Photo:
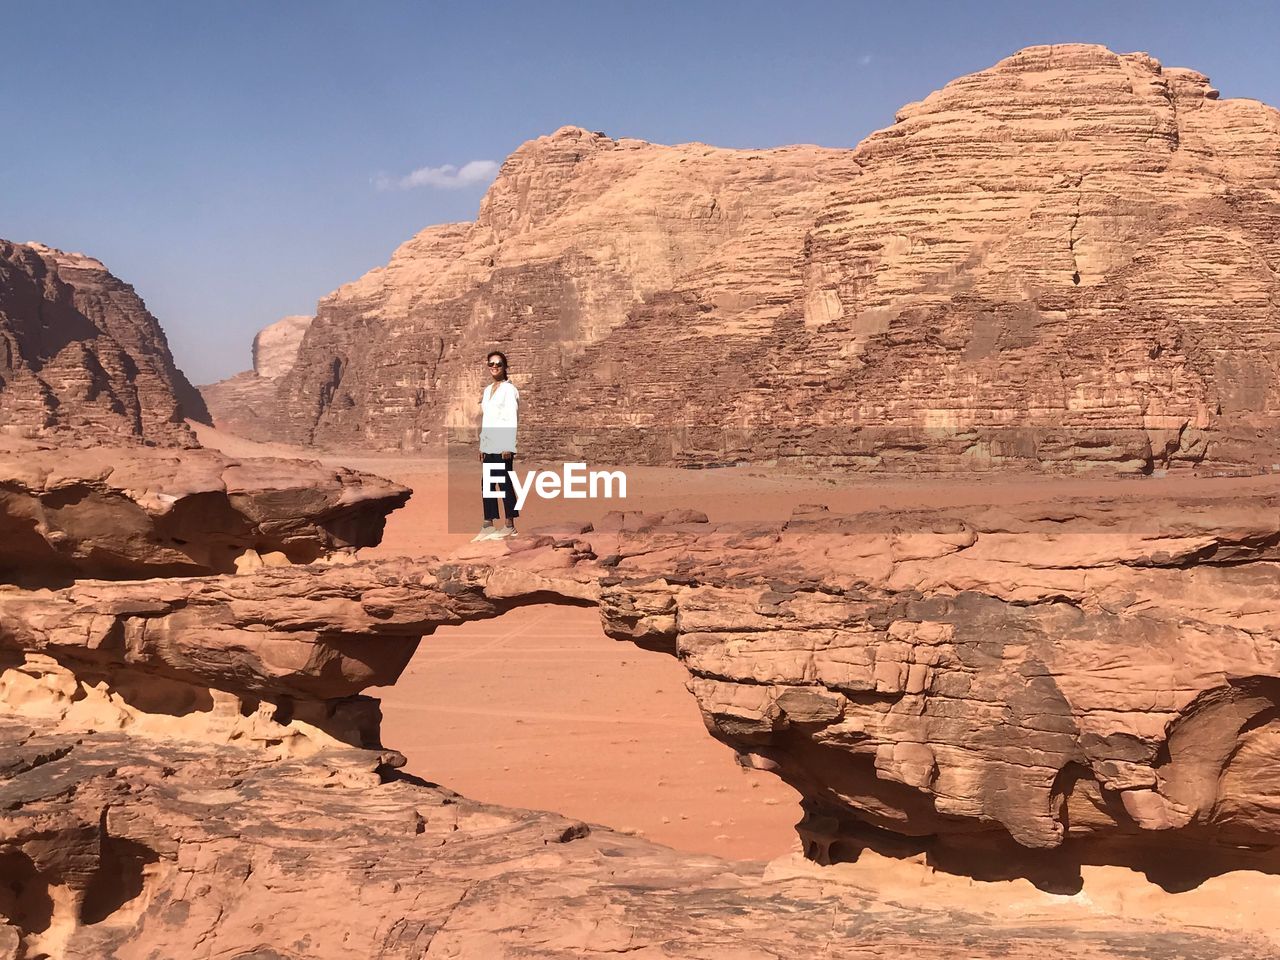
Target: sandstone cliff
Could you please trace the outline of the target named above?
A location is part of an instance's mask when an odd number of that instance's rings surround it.
[[[317,444],[413,449],[439,440],[443,428],[470,425],[483,375],[479,359],[492,345],[505,347],[525,402],[528,448],[550,457],[580,452],[598,460],[692,463],[775,460],[897,471],[1005,468],[1146,470],[1201,464],[1214,469],[1255,470],[1277,461],[1280,228],[1280,113],[1253,100],[1222,100],[1202,75],[1095,45],[1032,47],[902,109],[895,124],[850,149],[719,150],[701,145],[662,147],[568,128],[522,146],[505,164],[473,223],[431,227],[400,248],[390,263],[327,297],[254,435]]]
[[[272,424],[279,417],[276,411],[278,380],[291,370],[296,360],[301,341],[312,321],[311,316],[287,316],[258,332],[252,344],[253,369],[216,383],[199,387],[211,411],[216,411],[218,427],[241,436],[266,438],[274,435]]]
[[[260,435],[308,443],[416,448],[440,440],[442,427],[470,425],[484,380],[483,353],[498,343],[507,347],[517,383],[542,382],[555,372],[573,370],[584,348],[624,323],[636,306],[683,283],[695,283],[716,306],[707,328],[766,334],[788,300],[801,290],[795,255],[813,218],[832,188],[858,171],[849,152],[806,147],[754,151],[718,149],[700,144],[666,147],[566,127],[517,149],[485,198],[476,223],[430,227],[398,249],[390,263],[323,299],[291,372],[281,379],[275,406],[264,414]],[[216,416],[228,420],[219,391],[209,392]]]
[[[312,317],[295,315],[285,317],[260,331],[255,337],[253,343],[253,371],[257,376],[267,379],[274,379],[288,372],[293,366],[303,338],[312,321]]]
[[[209,420],[204,401],[174,364],[164,333],[132,288],[109,273],[101,262],[81,254],[66,253],[38,244],[18,244],[0,240],[0,432],[20,436],[53,436],[62,444],[139,441],[166,446],[194,446],[194,440],[183,419]]]

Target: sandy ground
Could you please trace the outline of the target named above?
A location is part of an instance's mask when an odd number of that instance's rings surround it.
[[[739,767],[730,749],[709,737],[685,684],[687,674],[676,660],[606,638],[592,609],[547,604],[523,608],[493,621],[444,628],[425,640],[396,686],[368,691],[384,699],[384,742],[407,755],[410,772],[484,802],[544,809],[634,832],[680,849],[743,859],[769,859],[798,849],[793,827],[800,815],[798,795],[771,775]],[[1006,479],[853,480],[839,483],[771,474],[762,468],[716,470],[629,469],[627,501],[534,500],[523,512],[520,528],[597,519],[610,509],[695,508],[715,519],[767,520],[787,517],[798,504],[823,503],[837,511],[1059,500],[1069,496],[1119,495],[1149,498],[1157,511],[1164,496],[1188,493],[1228,495],[1275,482],[1274,478]],[[478,465],[453,463],[454,498],[449,498],[450,464],[446,459],[322,456],[318,459],[380,474],[414,488],[408,506],[390,516],[383,544],[360,555],[423,557],[448,551],[468,541],[478,526]],[[272,455],[318,458],[314,452],[254,443],[199,427],[202,442],[235,456]]]

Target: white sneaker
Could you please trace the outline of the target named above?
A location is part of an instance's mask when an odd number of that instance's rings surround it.
[[[484,526],[480,531],[471,541],[472,543],[501,538],[496,528],[492,526]]]
[[[509,526],[505,526],[497,529],[497,532],[493,535],[492,539],[504,539],[517,536],[515,528]]]

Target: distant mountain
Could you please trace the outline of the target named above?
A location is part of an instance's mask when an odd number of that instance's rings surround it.
[[[0,239],[0,432],[12,435],[55,438],[67,446],[111,442],[143,442],[163,446],[195,446],[195,441],[183,418],[208,421],[209,415],[201,396],[176,367],[162,329],[131,287],[111,274],[101,262],[81,254],[64,252],[36,243],[14,243]]]
[[[647,144],[569,127],[523,145],[506,161],[473,222],[428,228],[398,249],[389,263],[323,299],[290,371],[274,378],[255,436],[317,445],[415,450],[475,421],[486,350],[505,349],[522,392],[522,447],[548,457],[583,455],[602,461],[707,464],[748,460],[909,472],[1013,468],[1140,471],[1186,466],[1252,471],[1280,460],[1280,114],[1255,100],[1222,100],[1201,73],[1163,67],[1151,57],[1082,44],[1031,47],[901,109],[895,123],[849,150],[796,147],[758,151]],[[205,392],[216,418],[223,409],[220,387]]]
[[[287,316],[257,332],[253,342],[253,369],[199,389],[212,409],[216,409],[219,427],[241,436],[274,437],[279,429],[277,398],[278,379],[293,368],[302,339],[312,322],[311,316]]]

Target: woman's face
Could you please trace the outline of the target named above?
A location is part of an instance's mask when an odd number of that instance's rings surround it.
[[[494,381],[503,379],[505,372],[505,364],[500,356],[495,356],[488,357],[486,362],[489,371]]]

